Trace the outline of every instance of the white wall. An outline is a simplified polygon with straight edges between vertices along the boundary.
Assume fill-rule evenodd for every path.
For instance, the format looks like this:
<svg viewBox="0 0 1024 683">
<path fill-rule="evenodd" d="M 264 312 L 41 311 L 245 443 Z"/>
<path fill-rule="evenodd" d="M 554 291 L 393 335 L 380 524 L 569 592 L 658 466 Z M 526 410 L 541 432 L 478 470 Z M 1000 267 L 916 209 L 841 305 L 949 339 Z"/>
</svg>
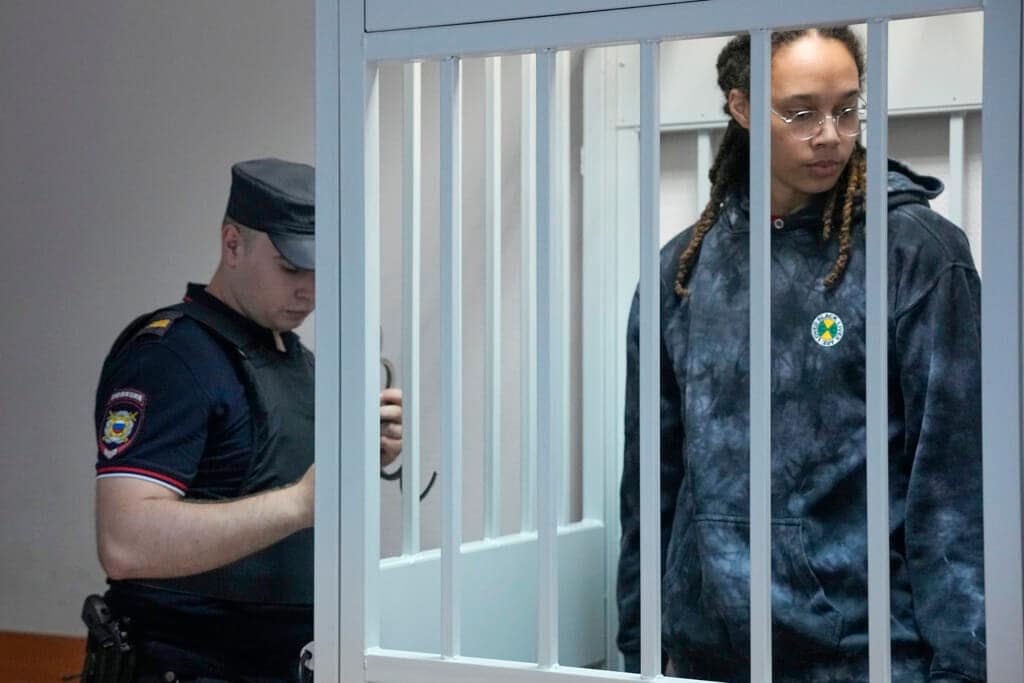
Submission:
<svg viewBox="0 0 1024 683">
<path fill-rule="evenodd" d="M 485 363 L 484 218 L 484 60 L 466 59 L 462 71 L 463 101 L 463 360 L 464 423 L 463 436 L 463 541 L 483 538 L 484 380 Z M 520 517 L 520 301 L 520 227 L 521 65 L 516 55 L 502 61 L 502 132 L 501 451 L 501 533 L 518 533 Z M 439 231 L 438 64 L 428 62 L 422 66 L 422 166 L 421 393 L 421 479 L 424 487 L 433 471 L 440 471 L 440 320 Z M 402 71 L 400 65 L 386 63 L 381 70 L 381 195 L 382 313 L 385 354 L 395 363 L 399 384 L 404 377 L 401 354 L 402 198 Z M 580 338 L 580 257 L 582 236 L 578 152 L 581 140 L 581 113 L 575 106 L 571 126 L 573 157 L 569 200 L 572 207 L 570 296 L 572 337 Z M 381 509 L 381 555 L 387 557 L 401 553 L 401 499 L 397 483 L 382 486 Z M 570 401 L 570 469 L 576 474 L 570 483 L 571 519 L 579 519 L 581 512 L 580 470 L 581 446 L 579 401 Z M 440 487 L 424 499 L 421 509 L 421 548 L 437 548 L 440 544 Z M 576 56 L 570 63 L 575 101 L 580 97 L 582 61 Z M 570 354 L 570 382 L 574 388 L 580 384 L 580 355 Z"/>
<path fill-rule="evenodd" d="M 463 276 L 466 284 L 463 295 L 464 407 L 465 413 L 463 490 L 464 510 L 463 539 L 474 540 L 482 537 L 483 446 L 483 297 L 484 193 L 482 171 L 484 151 L 483 132 L 483 61 L 467 60 L 463 66 Z M 434 471 L 440 472 L 440 350 L 439 203 L 438 87 L 439 69 L 435 62 L 422 67 L 422 163 L 421 392 L 421 491 Z M 502 319 L 504 365 L 502 375 L 503 422 L 502 474 L 507 485 L 503 497 L 502 528 L 506 531 L 518 530 L 519 452 L 519 333 L 519 254 L 518 111 L 511 105 L 504 108 L 503 200 Z M 395 363 L 399 385 L 405 376 L 401 355 L 402 277 L 401 175 L 402 153 L 402 71 L 399 65 L 384 65 L 381 77 L 381 138 L 382 314 L 385 354 Z M 381 553 L 386 557 L 401 553 L 400 495 L 397 483 L 382 486 Z M 421 547 L 434 549 L 440 545 L 440 483 L 421 505 Z M 503 65 L 503 98 L 507 105 L 516 102 L 519 85 L 518 60 L 510 59 Z"/>
<path fill-rule="evenodd" d="M 218 256 L 218 232 L 234 160 L 269 155 L 310 162 L 314 155 L 313 2 L 258 0 L 117 1 L 3 0 L 0 4 L 0 194 L 3 246 L 0 252 L 0 428 L 3 471 L 0 484 L 0 629 L 82 634 L 78 616 L 85 594 L 103 589 L 103 577 L 95 557 L 92 514 L 95 447 L 92 422 L 93 394 L 102 358 L 119 329 L 135 315 L 181 298 L 186 280 L 207 280 Z"/>
</svg>

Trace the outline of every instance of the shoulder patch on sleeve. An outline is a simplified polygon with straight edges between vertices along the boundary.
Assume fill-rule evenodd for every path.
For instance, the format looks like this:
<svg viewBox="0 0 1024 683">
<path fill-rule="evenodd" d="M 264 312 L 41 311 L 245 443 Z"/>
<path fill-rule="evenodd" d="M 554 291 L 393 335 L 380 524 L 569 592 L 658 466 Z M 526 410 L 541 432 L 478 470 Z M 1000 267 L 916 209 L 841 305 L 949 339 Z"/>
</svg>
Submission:
<svg viewBox="0 0 1024 683">
<path fill-rule="evenodd" d="M 114 391 L 108 400 L 104 409 L 104 420 L 99 438 L 99 450 L 108 460 L 122 454 L 131 444 L 140 430 L 145 415 L 146 395 L 141 391 L 130 388 L 124 388 Z"/>
</svg>

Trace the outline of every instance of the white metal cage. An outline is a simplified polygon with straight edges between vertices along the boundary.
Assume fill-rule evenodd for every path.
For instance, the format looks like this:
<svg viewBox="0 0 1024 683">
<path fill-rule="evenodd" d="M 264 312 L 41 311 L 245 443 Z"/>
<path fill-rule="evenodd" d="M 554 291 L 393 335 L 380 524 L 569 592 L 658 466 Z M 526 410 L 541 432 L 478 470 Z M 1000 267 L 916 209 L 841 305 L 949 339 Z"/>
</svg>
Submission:
<svg viewBox="0 0 1024 683">
<path fill-rule="evenodd" d="M 868 23 L 868 224 L 885 225 L 888 24 L 898 18 L 980 10 L 984 12 L 983 161 L 983 382 L 986 600 L 989 680 L 1024 681 L 1024 575 L 1022 571 L 1021 374 L 1022 292 L 1022 15 L 1018 0 L 909 0 L 896 6 L 882 0 L 745 3 L 740 0 L 673 2 L 578 0 L 555 3 L 421 2 L 412 9 L 397 0 L 317 0 L 317 168 L 318 235 L 316 575 L 316 679 L 345 682 L 635 680 L 638 676 L 564 665 L 611 658 L 614 609 L 598 599 L 566 630 L 560 602 L 582 605 L 593 582 L 606 587 L 618 540 L 607 483 L 618 478 L 615 458 L 583 463 L 583 521 L 570 524 L 564 505 L 566 474 L 566 263 L 565 140 L 559 138 L 568 109 L 557 50 L 623 43 L 640 44 L 639 166 L 642 452 L 658 452 L 658 306 L 659 42 L 666 39 L 752 33 L 752 85 L 751 214 L 769 223 L 768 91 L 771 29 L 858 22 Z M 380 347 L 379 69 L 382 61 L 406 62 L 407 189 L 417 187 L 419 60 L 440 62 L 441 366 L 441 549 L 420 552 L 417 496 L 403 497 L 403 556 L 380 561 L 378 471 L 370 454 L 377 452 L 377 366 Z M 523 378 L 522 520 L 520 533 L 497 542 L 498 391 L 489 379 L 484 541 L 462 543 L 462 447 L 461 58 L 488 55 L 522 55 L 525 135 L 522 176 L 535 191 L 523 195 Z M 889 602 L 887 493 L 886 232 L 868 232 L 868 512 L 871 681 L 889 681 Z M 770 348 L 751 346 L 751 680 L 771 681 L 770 453 L 758 444 L 770 444 Z M 642 670 L 641 679 L 661 676 L 657 461 L 642 461 Z M 439 586 L 436 601 L 438 647 L 417 652 L 382 648 L 382 633 L 402 611 L 402 589 L 416 581 Z M 463 656 L 465 642 L 484 634 L 500 603 L 506 622 L 532 617 L 536 656 L 533 662 Z M 419 338 L 413 324 L 403 336 L 408 417 L 404 487 L 415 492 L 419 479 L 417 433 Z M 770 338 L 769 235 L 751 230 L 751 333 Z M 419 279 L 419 194 L 404 194 L 404 287 Z M 524 606 L 518 594 L 497 604 L 494 586 L 466 578 L 494 570 L 496 582 L 519 582 L 536 601 Z M 497 316 L 496 218 L 487 221 L 489 315 Z M 496 61 L 489 71 L 487 147 L 493 151 L 501 134 L 494 120 Z M 501 202 L 492 155 L 488 164 L 488 206 Z M 415 290 L 406 290 L 403 316 L 418 319 Z M 486 343 L 489 368 L 500 357 L 499 335 Z M 414 621 L 405 637 L 430 628 Z"/>
</svg>

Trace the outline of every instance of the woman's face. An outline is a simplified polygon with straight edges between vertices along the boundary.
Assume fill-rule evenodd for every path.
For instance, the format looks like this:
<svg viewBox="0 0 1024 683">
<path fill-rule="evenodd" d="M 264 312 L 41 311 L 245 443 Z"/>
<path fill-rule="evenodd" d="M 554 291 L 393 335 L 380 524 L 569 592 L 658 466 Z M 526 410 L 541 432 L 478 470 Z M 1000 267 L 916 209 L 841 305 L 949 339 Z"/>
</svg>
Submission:
<svg viewBox="0 0 1024 683">
<path fill-rule="evenodd" d="M 822 114 L 833 115 L 848 107 L 856 107 L 860 93 L 859 76 L 856 63 L 846 46 L 838 40 L 824 37 L 812 31 L 791 42 L 775 49 L 772 58 L 771 102 L 773 110 L 786 117 L 803 110 L 814 110 Z M 830 190 L 836 183 L 852 153 L 857 138 L 839 135 L 832 118 L 827 120 L 815 136 L 807 140 L 797 140 L 791 134 L 786 123 L 779 116 L 771 115 L 771 136 L 772 214 L 787 214 L 805 205 L 812 196 Z M 749 129 L 749 119 L 744 121 L 737 117 L 740 124 Z M 746 105 L 741 114 L 750 110 Z"/>
</svg>

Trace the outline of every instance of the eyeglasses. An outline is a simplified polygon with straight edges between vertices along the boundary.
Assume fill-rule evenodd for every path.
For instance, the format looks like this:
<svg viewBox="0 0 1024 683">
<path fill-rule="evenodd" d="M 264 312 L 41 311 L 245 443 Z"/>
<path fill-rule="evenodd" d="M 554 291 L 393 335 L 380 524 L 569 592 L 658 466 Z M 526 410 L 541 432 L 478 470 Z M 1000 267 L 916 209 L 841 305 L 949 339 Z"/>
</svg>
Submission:
<svg viewBox="0 0 1024 683">
<path fill-rule="evenodd" d="M 825 114 L 816 110 L 804 110 L 796 111 L 788 116 L 784 115 L 773 109 L 770 110 L 785 123 L 791 136 L 797 140 L 804 141 L 814 138 L 821 132 L 827 120 L 831 120 L 834 124 L 838 134 L 847 137 L 855 137 L 860 134 L 864 110 L 862 106 L 852 106 L 841 109 L 837 114 Z"/>
</svg>

